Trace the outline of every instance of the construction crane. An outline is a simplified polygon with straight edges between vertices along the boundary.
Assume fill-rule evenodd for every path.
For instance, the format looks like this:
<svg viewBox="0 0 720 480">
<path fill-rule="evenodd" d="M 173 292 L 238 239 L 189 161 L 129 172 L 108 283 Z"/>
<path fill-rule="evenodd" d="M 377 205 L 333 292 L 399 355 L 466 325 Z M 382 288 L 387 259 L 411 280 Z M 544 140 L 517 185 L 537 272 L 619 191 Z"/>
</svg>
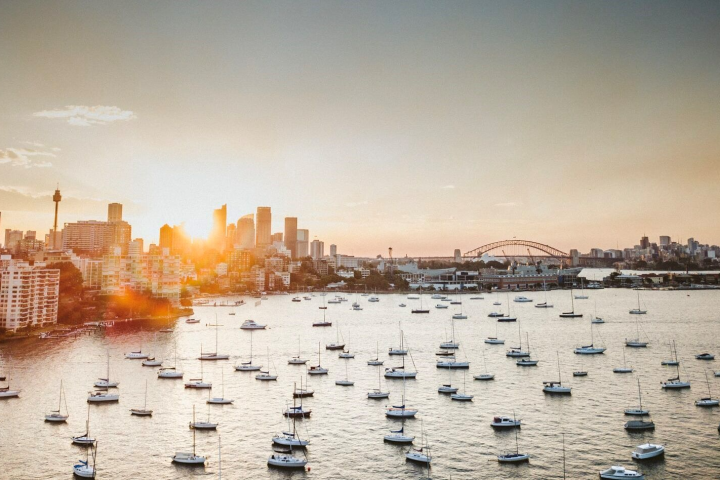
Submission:
<svg viewBox="0 0 720 480">
<path fill-rule="evenodd" d="M 536 264 L 536 262 L 533 256 L 532 256 L 531 252 L 529 248 L 527 248 L 527 251 L 530 259 L 533 264 Z"/>
</svg>

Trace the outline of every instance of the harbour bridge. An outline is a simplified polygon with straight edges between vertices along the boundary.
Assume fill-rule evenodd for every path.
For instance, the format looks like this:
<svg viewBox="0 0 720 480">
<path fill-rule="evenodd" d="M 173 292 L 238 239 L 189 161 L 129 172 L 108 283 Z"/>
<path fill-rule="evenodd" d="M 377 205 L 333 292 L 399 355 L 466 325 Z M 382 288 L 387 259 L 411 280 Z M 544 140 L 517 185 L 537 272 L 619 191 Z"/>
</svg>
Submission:
<svg viewBox="0 0 720 480">
<path fill-rule="evenodd" d="M 511 261 L 515 260 L 535 262 L 540 261 L 547 263 L 570 264 L 572 260 L 570 254 L 549 245 L 529 240 L 515 239 L 509 239 L 486 244 L 468 251 L 461 255 L 463 261 L 482 257 L 485 253 L 499 259 Z M 580 266 L 611 266 L 620 259 L 614 258 L 581 256 L 577 258 Z M 414 257 L 426 261 L 454 261 L 456 257 Z"/>
</svg>

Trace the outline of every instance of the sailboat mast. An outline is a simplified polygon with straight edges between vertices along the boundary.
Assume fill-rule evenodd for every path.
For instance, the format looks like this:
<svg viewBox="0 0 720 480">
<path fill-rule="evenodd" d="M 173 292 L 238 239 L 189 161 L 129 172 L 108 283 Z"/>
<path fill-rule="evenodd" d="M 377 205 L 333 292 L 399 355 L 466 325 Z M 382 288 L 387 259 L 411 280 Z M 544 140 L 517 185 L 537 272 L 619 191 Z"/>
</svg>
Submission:
<svg viewBox="0 0 720 480">
<path fill-rule="evenodd" d="M 558 369 L 559 379 L 559 383 L 561 383 L 561 373 L 559 357 L 559 352 L 555 352 L 557 353 Z"/>
<path fill-rule="evenodd" d="M 61 378 L 60 391 L 59 398 L 58 413 L 60 413 L 62 402 L 62 388 L 63 382 Z"/>
<path fill-rule="evenodd" d="M 641 393 L 640 382 L 638 377 L 638 386 L 639 402 L 639 406 L 641 413 L 642 411 L 642 406 Z"/>
</svg>

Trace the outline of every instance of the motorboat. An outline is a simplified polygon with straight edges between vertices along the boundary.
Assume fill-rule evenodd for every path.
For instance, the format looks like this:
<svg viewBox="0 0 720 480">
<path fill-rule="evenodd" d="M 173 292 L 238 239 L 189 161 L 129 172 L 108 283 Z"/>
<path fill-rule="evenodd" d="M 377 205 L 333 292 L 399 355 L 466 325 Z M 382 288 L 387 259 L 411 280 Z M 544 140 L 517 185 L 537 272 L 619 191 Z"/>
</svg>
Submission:
<svg viewBox="0 0 720 480">
<path fill-rule="evenodd" d="M 185 323 L 190 324 L 196 324 L 200 323 L 200 320 L 198 319 L 193 318 L 189 318 L 185 320 Z"/>
<path fill-rule="evenodd" d="M 533 302 L 533 300 L 527 297 L 523 296 L 516 296 L 513 300 L 514 302 L 519 303 L 528 303 Z"/>
<path fill-rule="evenodd" d="M 257 323 L 253 320 L 247 320 L 241 325 L 240 329 L 247 330 L 253 330 L 266 329 L 266 325 L 259 324 Z"/>
<path fill-rule="evenodd" d="M 133 351 L 135 352 L 130 352 L 125 354 L 125 358 L 128 359 L 146 359 L 150 356 L 148 354 L 144 353 L 141 351 Z"/>
<path fill-rule="evenodd" d="M 664 455 L 665 451 L 665 446 L 647 443 L 637 446 L 631 453 L 632 458 L 636 460 L 644 460 Z"/>
<path fill-rule="evenodd" d="M 600 478 L 608 480 L 627 480 L 629 479 L 642 480 L 646 479 L 644 475 L 635 471 L 626 469 L 625 467 L 619 466 L 613 466 L 608 469 L 600 472 Z"/>
<path fill-rule="evenodd" d="M 438 309 L 448 309 L 449 307 L 448 305 L 442 304 L 436 304 L 435 308 Z"/>
<path fill-rule="evenodd" d="M 514 453 L 511 452 L 496 456 L 499 463 L 519 463 L 529 461 L 530 456 L 528 454 L 516 452 Z"/>
<path fill-rule="evenodd" d="M 509 417 L 503 416 L 495 416 L 492 421 L 490 425 L 494 428 L 521 428 L 521 420 Z"/>
<path fill-rule="evenodd" d="M 703 353 L 695 356 L 696 359 L 701 360 L 714 360 L 715 358 L 716 357 L 712 354 L 708 353 Z"/>
<path fill-rule="evenodd" d="M 487 337 L 484 341 L 484 343 L 489 344 L 504 344 L 505 342 L 505 340 L 498 339 L 497 337 Z"/>
<path fill-rule="evenodd" d="M 87 403 L 100 403 L 119 402 L 119 394 L 112 393 L 99 391 L 91 392 L 87 399 Z"/>
</svg>

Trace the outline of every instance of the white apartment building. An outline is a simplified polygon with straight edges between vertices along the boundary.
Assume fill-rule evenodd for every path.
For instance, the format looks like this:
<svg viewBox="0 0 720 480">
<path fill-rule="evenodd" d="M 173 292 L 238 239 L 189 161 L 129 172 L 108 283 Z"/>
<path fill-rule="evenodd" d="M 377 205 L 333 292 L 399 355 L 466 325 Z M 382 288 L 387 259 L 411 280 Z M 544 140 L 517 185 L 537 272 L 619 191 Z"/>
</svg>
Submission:
<svg viewBox="0 0 720 480">
<path fill-rule="evenodd" d="M 12 260 L 9 255 L 2 255 L 0 259 L 0 327 L 10 331 L 14 331 L 26 327 L 35 327 L 52 325 L 57 323 L 60 271 L 56 269 L 48 269 L 44 263 L 37 262 L 32 266 L 26 262 Z"/>
<path fill-rule="evenodd" d="M 73 254 L 71 257 L 71 261 L 76 268 L 81 272 L 83 279 L 83 287 L 97 290 L 101 288 L 102 284 L 103 260 L 99 259 L 95 259 L 77 256 Z"/>
<path fill-rule="evenodd" d="M 115 247 L 112 255 L 106 255 L 103 260 L 102 272 L 101 293 L 105 295 L 124 295 L 127 291 L 148 292 L 154 297 L 161 298 L 168 298 L 172 304 L 178 304 L 180 299 L 181 281 L 180 283 L 181 263 L 180 256 L 170 255 L 168 249 L 164 249 L 161 255 L 144 254 L 140 255 L 122 255 L 119 247 Z"/>
</svg>

